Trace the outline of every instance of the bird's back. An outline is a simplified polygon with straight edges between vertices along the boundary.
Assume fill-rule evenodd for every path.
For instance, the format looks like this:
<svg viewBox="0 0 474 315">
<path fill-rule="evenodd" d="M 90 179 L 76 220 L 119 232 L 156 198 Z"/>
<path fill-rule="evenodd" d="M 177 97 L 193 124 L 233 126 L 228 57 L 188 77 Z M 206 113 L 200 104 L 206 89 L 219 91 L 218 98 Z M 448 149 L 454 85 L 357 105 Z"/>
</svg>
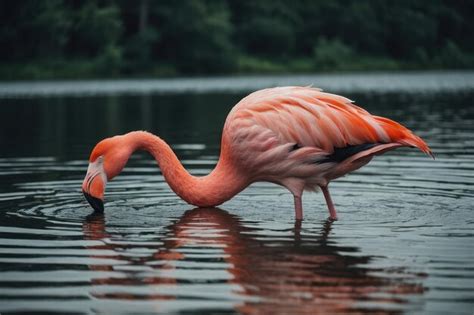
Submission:
<svg viewBox="0 0 474 315">
<path fill-rule="evenodd" d="M 349 99 L 308 87 L 279 87 L 257 91 L 242 99 L 230 112 L 224 125 L 222 148 L 237 164 L 257 174 L 265 173 L 269 176 L 302 176 L 309 173 L 322 172 L 328 167 L 334 169 L 336 164 L 340 164 L 352 157 L 365 152 L 371 155 L 401 146 L 414 146 L 426 153 L 432 154 L 423 140 L 401 125 L 389 119 L 372 115 L 363 109 L 353 104 Z"/>
</svg>

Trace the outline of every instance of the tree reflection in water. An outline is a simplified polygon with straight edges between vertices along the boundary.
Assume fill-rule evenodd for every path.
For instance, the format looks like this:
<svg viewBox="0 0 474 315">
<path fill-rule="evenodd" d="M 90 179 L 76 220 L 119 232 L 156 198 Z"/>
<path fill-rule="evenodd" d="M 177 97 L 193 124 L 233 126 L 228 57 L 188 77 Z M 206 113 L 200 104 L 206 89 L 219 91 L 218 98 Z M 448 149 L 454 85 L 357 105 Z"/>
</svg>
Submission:
<svg viewBox="0 0 474 315">
<path fill-rule="evenodd" d="M 160 301 L 180 299 L 180 285 L 192 283 L 192 281 L 174 277 L 179 268 L 183 270 L 186 262 L 210 263 L 214 266 L 221 265 L 216 271 L 226 269 L 228 276 L 224 281 L 221 276 L 213 280 L 212 267 L 199 268 L 188 266 L 188 271 L 210 275 L 199 284 L 222 283 L 229 285 L 231 294 L 224 298 L 237 311 L 244 314 L 304 314 L 361 313 L 371 312 L 385 314 L 399 313 L 409 296 L 423 294 L 424 288 L 419 283 L 422 275 L 411 273 L 406 270 L 374 268 L 366 266 L 374 257 L 355 255 L 359 248 L 339 245 L 329 237 L 333 224 L 327 220 L 317 231 L 304 229 L 298 221 L 291 230 L 264 228 L 251 222 L 244 222 L 238 217 L 218 208 L 200 208 L 186 211 L 183 216 L 166 228 L 166 232 L 151 240 L 156 244 L 143 242 L 134 243 L 117 234 L 108 235 L 104 215 L 91 215 L 82 223 L 85 239 L 102 240 L 104 244 L 88 248 L 97 252 L 94 258 L 112 258 L 126 262 L 127 268 L 114 265 L 91 265 L 90 269 L 96 271 L 121 271 L 121 277 L 102 277 L 92 280 L 92 285 L 103 287 L 119 285 L 122 289 L 93 290 L 92 295 L 97 298 L 128 300 L 157 300 L 156 307 L 160 307 Z M 152 249 L 153 254 L 123 255 L 134 246 Z M 116 252 L 116 257 L 100 255 L 103 250 Z M 151 289 L 137 291 L 131 287 L 149 285 Z M 107 241 L 112 237 L 116 240 L 122 237 L 124 241 Z M 213 254 L 200 256 L 199 253 L 209 253 L 209 249 Z M 174 290 L 169 290 L 170 285 L 175 286 Z M 169 288 L 160 291 L 160 286 Z M 215 298 L 222 299 L 221 295 Z"/>
</svg>

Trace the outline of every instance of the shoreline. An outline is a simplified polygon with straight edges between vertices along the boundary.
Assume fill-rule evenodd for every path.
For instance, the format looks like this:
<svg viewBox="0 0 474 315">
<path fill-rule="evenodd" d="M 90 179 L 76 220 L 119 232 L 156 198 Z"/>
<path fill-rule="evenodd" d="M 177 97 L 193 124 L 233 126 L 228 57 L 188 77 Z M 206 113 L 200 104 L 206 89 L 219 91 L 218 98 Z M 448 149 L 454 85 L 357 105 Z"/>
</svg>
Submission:
<svg viewBox="0 0 474 315">
<path fill-rule="evenodd" d="M 247 92 L 274 86 L 296 85 L 317 87 L 330 92 L 362 92 L 385 93 L 400 91 L 409 92 L 457 91 L 474 89 L 474 70 L 452 71 L 404 71 L 382 72 L 357 72 L 313 74 L 269 75 L 246 75 L 193 77 L 153 78 L 69 80 L 21 81 L 0 82 L 0 98 L 17 98 L 61 96 L 89 96 L 112 95 L 140 95 L 144 94 L 209 93 L 230 92 L 239 93 Z"/>
</svg>

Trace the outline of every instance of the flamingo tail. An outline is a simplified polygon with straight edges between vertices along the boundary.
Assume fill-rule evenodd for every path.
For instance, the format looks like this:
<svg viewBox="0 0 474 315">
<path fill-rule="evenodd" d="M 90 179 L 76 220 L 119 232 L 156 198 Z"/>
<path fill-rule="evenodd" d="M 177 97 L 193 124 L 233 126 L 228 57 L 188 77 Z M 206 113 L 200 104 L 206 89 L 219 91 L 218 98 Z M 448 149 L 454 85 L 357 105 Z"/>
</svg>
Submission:
<svg viewBox="0 0 474 315">
<path fill-rule="evenodd" d="M 435 159 L 433 152 L 424 140 L 405 127 L 398 123 L 394 121 L 384 117 L 374 116 L 374 117 L 381 127 L 382 127 L 393 142 L 401 144 L 403 146 L 415 147 L 421 150 L 421 151 Z"/>
</svg>

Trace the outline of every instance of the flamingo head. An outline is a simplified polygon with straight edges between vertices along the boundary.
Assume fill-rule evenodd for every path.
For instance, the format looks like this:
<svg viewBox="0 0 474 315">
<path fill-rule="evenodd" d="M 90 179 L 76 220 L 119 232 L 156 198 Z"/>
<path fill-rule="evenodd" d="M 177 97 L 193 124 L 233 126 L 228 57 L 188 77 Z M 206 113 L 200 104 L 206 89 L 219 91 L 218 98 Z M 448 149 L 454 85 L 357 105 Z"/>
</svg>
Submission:
<svg viewBox="0 0 474 315">
<path fill-rule="evenodd" d="M 104 194 L 107 182 L 120 173 L 124 167 L 131 153 L 131 152 L 124 141 L 124 136 L 116 136 L 114 137 L 105 139 L 97 144 L 90 155 L 89 164 L 85 178 L 82 185 L 82 190 L 86 199 L 95 211 L 102 212 L 104 211 L 104 207 L 103 203 L 104 199 Z"/>
</svg>

